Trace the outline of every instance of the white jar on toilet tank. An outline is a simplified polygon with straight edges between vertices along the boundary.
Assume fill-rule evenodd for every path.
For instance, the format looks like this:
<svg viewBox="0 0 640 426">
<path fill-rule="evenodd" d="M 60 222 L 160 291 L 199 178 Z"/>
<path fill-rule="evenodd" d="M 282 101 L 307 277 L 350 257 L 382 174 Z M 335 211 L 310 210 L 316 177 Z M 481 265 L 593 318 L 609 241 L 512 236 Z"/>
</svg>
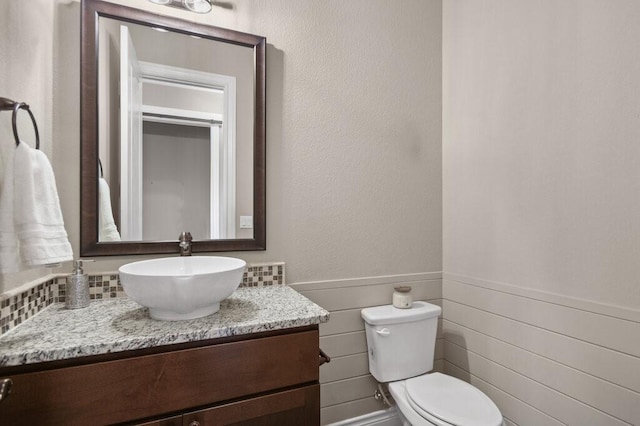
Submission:
<svg viewBox="0 0 640 426">
<path fill-rule="evenodd" d="M 412 307 L 412 302 L 411 286 L 394 286 L 393 301 L 393 306 L 400 309 L 408 309 Z"/>
</svg>

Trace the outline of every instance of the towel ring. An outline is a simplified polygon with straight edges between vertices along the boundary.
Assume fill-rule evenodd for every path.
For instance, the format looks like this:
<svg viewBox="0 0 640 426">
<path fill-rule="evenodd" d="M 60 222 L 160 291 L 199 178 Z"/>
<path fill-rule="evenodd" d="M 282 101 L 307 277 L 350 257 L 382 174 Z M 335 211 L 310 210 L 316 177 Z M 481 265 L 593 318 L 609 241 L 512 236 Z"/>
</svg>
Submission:
<svg viewBox="0 0 640 426">
<path fill-rule="evenodd" d="M 19 145 L 20 141 L 17 129 L 17 114 L 19 109 L 25 109 L 29 114 L 34 127 L 36 139 L 36 149 L 39 149 L 39 133 L 34 115 L 33 115 L 28 104 L 21 102 L 16 102 L 8 98 L 0 97 L 0 111 L 13 111 L 12 122 L 12 126 L 15 139 L 17 147 Z"/>
<path fill-rule="evenodd" d="M 39 133 L 36 121 L 34 116 L 30 109 L 28 104 L 21 102 L 16 102 L 13 107 L 12 124 L 13 131 L 16 143 L 16 146 L 19 146 L 20 140 L 17 129 L 17 114 L 20 109 L 24 109 L 28 112 L 32 122 L 34 128 L 36 139 L 36 149 L 39 149 L 40 144 L 39 141 Z"/>
</svg>

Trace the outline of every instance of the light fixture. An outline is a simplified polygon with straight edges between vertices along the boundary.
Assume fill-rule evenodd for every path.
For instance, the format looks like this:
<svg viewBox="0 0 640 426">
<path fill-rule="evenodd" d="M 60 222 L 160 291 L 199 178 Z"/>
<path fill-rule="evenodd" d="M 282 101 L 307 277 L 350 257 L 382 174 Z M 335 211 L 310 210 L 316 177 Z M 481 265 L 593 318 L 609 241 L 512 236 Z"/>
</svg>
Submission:
<svg viewBox="0 0 640 426">
<path fill-rule="evenodd" d="M 183 0 L 183 5 L 188 9 L 196 13 L 204 14 L 210 12 L 212 8 L 211 0 Z"/>
<path fill-rule="evenodd" d="M 148 0 L 151 2 L 157 4 L 170 6 L 172 7 L 183 8 L 196 13 L 203 14 L 209 13 L 212 9 L 212 0 Z"/>
</svg>

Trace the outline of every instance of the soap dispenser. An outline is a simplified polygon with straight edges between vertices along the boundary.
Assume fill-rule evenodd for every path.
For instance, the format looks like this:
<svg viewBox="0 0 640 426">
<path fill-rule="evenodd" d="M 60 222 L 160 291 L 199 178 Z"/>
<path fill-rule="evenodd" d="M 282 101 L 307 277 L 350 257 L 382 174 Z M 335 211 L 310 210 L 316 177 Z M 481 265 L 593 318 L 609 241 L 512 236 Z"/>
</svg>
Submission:
<svg viewBox="0 0 640 426">
<path fill-rule="evenodd" d="M 65 307 L 68 309 L 75 309 L 87 307 L 90 301 L 88 275 L 84 273 L 83 266 L 83 260 L 78 259 L 73 261 L 73 272 L 67 278 L 65 289 Z"/>
</svg>

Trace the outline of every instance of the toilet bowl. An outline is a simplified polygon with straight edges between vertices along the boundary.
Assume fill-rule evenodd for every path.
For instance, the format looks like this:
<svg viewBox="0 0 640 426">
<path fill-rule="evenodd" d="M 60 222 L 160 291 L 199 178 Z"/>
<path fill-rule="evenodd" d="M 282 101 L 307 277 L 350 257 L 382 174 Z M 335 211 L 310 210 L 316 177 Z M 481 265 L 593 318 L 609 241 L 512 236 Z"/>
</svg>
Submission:
<svg viewBox="0 0 640 426">
<path fill-rule="evenodd" d="M 410 309 L 400 309 L 387 305 L 363 309 L 361 313 L 365 322 L 370 372 L 378 382 L 388 383 L 388 388 L 396 403 L 404 425 L 420 426 L 425 425 L 448 426 L 500 426 L 504 424 L 502 415 L 496 405 L 482 392 L 470 384 L 456 378 L 432 371 L 438 318 L 441 312 L 441 307 L 424 302 L 414 302 Z"/>
<path fill-rule="evenodd" d="M 475 387 L 463 381 L 450 376 L 435 372 L 406 380 L 393 382 L 388 385 L 389 390 L 395 401 L 406 425 L 420 426 L 425 425 L 450 426 L 454 425 L 459 426 L 467 425 L 482 426 L 500 426 L 504 424 L 502 416 L 499 410 L 487 396 Z"/>
</svg>

